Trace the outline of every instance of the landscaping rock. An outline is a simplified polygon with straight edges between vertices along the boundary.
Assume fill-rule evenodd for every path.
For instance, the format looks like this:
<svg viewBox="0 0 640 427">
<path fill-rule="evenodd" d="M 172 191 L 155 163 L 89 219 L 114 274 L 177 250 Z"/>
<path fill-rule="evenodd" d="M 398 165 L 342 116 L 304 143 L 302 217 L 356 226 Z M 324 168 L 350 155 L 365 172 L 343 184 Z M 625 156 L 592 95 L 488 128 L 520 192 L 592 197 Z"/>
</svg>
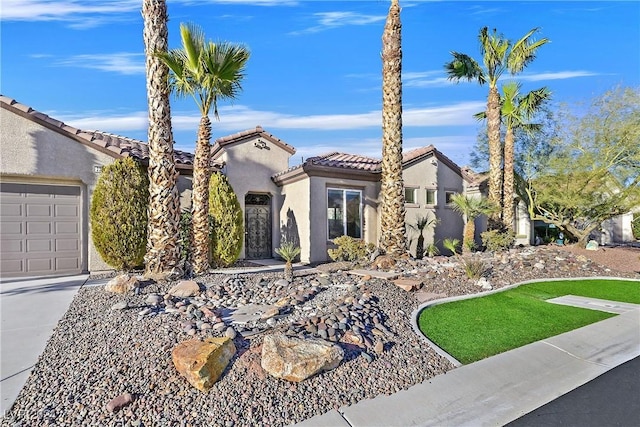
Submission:
<svg viewBox="0 0 640 427">
<path fill-rule="evenodd" d="M 223 338 L 208 338 L 203 341 L 196 339 L 185 341 L 178 344 L 172 351 L 172 357 L 173 363 L 178 372 L 184 376 L 192 386 L 203 392 L 208 391 L 211 387 L 221 376 L 231 359 L 235 355 L 236 349 L 234 343 L 228 336 Z"/>
<path fill-rule="evenodd" d="M 182 298 L 194 296 L 200 294 L 200 289 L 198 284 L 194 281 L 182 280 L 168 291 L 168 294 L 173 296 Z"/>
<path fill-rule="evenodd" d="M 597 251 L 599 249 L 599 245 L 597 241 L 593 240 L 590 240 L 587 244 L 585 248 L 587 250 Z"/>
<path fill-rule="evenodd" d="M 134 288 L 138 287 L 139 285 L 138 279 L 128 274 L 122 274 L 110 280 L 105 286 L 105 291 L 115 293 L 122 294 L 126 294 L 134 290 Z"/>
<path fill-rule="evenodd" d="M 400 278 L 393 281 L 395 285 L 406 291 L 414 291 L 418 290 L 422 287 L 423 283 L 421 280 L 412 279 L 406 278 Z"/>
<path fill-rule="evenodd" d="M 134 398 L 132 394 L 128 393 L 124 393 L 110 400 L 106 406 L 106 409 L 110 412 L 114 412 L 118 411 L 127 405 L 133 402 Z"/>
<path fill-rule="evenodd" d="M 333 369 L 338 366 L 344 357 L 344 351 L 338 346 L 326 341 L 315 339 L 303 339 L 287 336 L 283 334 L 272 334 L 264 337 L 261 364 L 262 368 L 274 377 L 296 382 L 302 381 L 317 373 Z"/>
</svg>

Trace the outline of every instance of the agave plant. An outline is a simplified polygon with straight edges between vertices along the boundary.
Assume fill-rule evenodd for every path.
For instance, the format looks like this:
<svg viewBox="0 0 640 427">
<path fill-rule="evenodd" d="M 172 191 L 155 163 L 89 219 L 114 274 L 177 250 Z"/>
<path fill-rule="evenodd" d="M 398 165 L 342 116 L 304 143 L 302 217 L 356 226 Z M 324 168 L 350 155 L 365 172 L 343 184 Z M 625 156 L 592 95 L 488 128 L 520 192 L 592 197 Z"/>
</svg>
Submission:
<svg viewBox="0 0 640 427">
<path fill-rule="evenodd" d="M 301 252 L 301 248 L 297 246 L 291 242 L 283 242 L 280 247 L 275 249 L 276 253 L 285 260 L 284 279 L 290 282 L 293 280 L 293 268 L 292 263 Z"/>
</svg>

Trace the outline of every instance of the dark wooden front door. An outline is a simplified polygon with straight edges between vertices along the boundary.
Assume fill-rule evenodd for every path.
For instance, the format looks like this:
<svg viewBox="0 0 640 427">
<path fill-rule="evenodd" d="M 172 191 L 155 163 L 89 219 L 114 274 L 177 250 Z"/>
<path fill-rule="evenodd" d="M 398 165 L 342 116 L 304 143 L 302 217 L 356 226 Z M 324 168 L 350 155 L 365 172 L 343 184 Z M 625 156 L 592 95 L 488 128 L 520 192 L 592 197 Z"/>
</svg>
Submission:
<svg viewBox="0 0 640 427">
<path fill-rule="evenodd" d="M 245 234 L 245 255 L 247 259 L 263 259 L 272 257 L 271 218 L 271 199 L 269 195 L 259 194 L 248 194 L 245 198 L 245 223 L 246 227 Z"/>
</svg>

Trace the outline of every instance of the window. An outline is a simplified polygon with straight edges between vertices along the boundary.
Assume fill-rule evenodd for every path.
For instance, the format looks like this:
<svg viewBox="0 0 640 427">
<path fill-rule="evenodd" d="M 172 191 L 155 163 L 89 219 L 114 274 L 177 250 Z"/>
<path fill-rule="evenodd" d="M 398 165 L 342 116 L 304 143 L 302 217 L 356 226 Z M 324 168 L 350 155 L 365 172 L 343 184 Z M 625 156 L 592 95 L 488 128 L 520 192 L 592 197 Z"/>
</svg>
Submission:
<svg viewBox="0 0 640 427">
<path fill-rule="evenodd" d="M 405 203 L 408 204 L 416 204 L 417 202 L 417 193 L 416 188 L 406 188 L 404 189 L 405 195 Z"/>
<path fill-rule="evenodd" d="M 328 238 L 330 240 L 345 235 L 356 238 L 362 238 L 362 193 L 358 190 L 336 189 L 328 189 L 327 196 L 327 216 Z"/>
<path fill-rule="evenodd" d="M 449 205 L 452 203 L 452 197 L 457 193 L 454 191 L 446 191 L 445 194 L 445 202 L 448 206 Z"/>
<path fill-rule="evenodd" d="M 435 189 L 427 189 L 426 192 L 426 204 L 429 205 L 437 205 L 437 190 Z"/>
</svg>

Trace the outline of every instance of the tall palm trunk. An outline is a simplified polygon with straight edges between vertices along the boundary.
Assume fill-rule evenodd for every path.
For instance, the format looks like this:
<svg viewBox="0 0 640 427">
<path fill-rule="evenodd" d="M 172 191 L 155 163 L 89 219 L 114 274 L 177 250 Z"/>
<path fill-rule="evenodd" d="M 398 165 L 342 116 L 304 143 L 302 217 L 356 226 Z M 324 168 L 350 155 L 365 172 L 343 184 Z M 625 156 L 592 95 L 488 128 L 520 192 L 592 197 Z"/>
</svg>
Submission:
<svg viewBox="0 0 640 427">
<path fill-rule="evenodd" d="M 168 75 L 168 67 L 153 53 L 167 50 L 168 39 L 166 2 L 162 0 L 143 0 L 142 12 L 144 20 L 143 38 L 145 47 L 147 91 L 149 118 L 148 138 L 149 146 L 149 161 L 148 172 L 150 183 L 149 190 L 150 194 L 149 203 L 147 252 L 145 256 L 145 276 L 163 279 L 172 273 L 180 276 L 180 258 L 179 235 L 180 208 L 177 184 L 178 173 L 175 167 L 169 98 Z"/>
<path fill-rule="evenodd" d="M 404 195 L 402 172 L 402 86 L 401 77 L 402 61 L 400 8 L 397 0 L 392 0 L 382 38 L 382 81 L 383 102 L 382 109 L 382 140 L 381 203 L 381 226 L 380 247 L 390 254 L 403 254 L 406 249 Z"/>
<path fill-rule="evenodd" d="M 514 215 L 514 133 L 512 128 L 508 128 L 506 132 L 504 146 L 504 172 L 503 195 L 502 218 L 503 225 L 507 230 L 511 230 L 513 227 Z"/>
<path fill-rule="evenodd" d="M 209 208 L 208 202 L 210 171 L 209 167 L 210 163 L 210 149 L 211 123 L 207 115 L 201 117 L 199 127 L 194 160 L 192 191 L 192 226 L 193 242 L 192 265 L 194 274 L 205 274 L 209 269 L 210 239 L 209 233 L 210 229 L 208 212 Z"/>
<path fill-rule="evenodd" d="M 501 108 L 500 103 L 500 96 L 497 87 L 491 86 L 489 90 L 486 115 L 487 121 L 487 128 L 489 155 L 489 182 L 488 199 L 496 205 L 502 207 L 502 152 L 500 138 Z M 493 214 L 489 217 L 489 229 L 501 228 L 500 214 L 502 210 L 498 210 L 497 213 Z"/>
<path fill-rule="evenodd" d="M 470 253 L 472 250 L 472 244 L 475 240 L 475 217 L 467 217 L 466 222 L 464 226 L 463 237 L 463 242 L 462 249 L 463 253 Z"/>
</svg>

